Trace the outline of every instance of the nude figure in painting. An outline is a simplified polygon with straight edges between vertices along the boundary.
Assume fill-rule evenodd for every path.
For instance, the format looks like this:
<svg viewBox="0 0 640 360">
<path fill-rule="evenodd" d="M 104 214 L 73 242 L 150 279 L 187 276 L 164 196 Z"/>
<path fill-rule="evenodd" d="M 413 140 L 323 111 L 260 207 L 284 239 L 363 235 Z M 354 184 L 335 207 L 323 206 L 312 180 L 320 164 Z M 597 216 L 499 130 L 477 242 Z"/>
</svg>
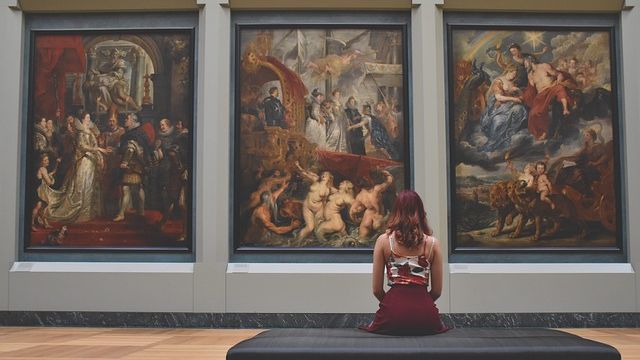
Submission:
<svg viewBox="0 0 640 360">
<path fill-rule="evenodd" d="M 290 174 L 285 174 L 284 176 L 280 176 L 281 174 L 279 170 L 274 170 L 272 175 L 262 180 L 256 190 L 252 192 L 247 202 L 241 207 L 241 211 L 244 212 L 253 209 L 261 203 L 261 194 L 266 191 L 268 192 L 273 190 L 274 187 L 278 185 L 283 186 L 286 182 L 290 180 L 291 176 Z"/>
<path fill-rule="evenodd" d="M 341 235 L 347 235 L 346 225 L 342 218 L 341 210 L 351 206 L 354 201 L 353 185 L 350 181 L 346 180 L 340 183 L 338 192 L 331 194 L 324 209 L 324 221 L 320 223 L 316 232 L 316 236 L 320 239 L 324 239 L 328 235 L 337 233 Z"/>
<path fill-rule="evenodd" d="M 288 226 L 278 226 L 273 221 L 274 213 L 274 209 L 277 209 L 276 202 L 279 197 L 289 184 L 285 181 L 279 189 L 273 192 L 267 191 L 263 191 L 260 195 L 261 204 L 252 211 L 250 226 L 244 239 L 244 243 L 270 243 L 272 234 L 283 235 L 292 231 L 300 226 L 300 221 L 294 218 Z"/>
<path fill-rule="evenodd" d="M 534 57 L 525 57 L 525 63 L 528 73 L 529 86 L 525 90 L 523 97 L 525 102 L 530 109 L 528 119 L 528 127 L 531 134 L 538 140 L 545 140 L 551 136 L 548 133 L 551 123 L 551 119 L 549 115 L 549 107 L 553 101 L 559 101 L 562 105 L 562 115 L 566 116 L 570 114 L 569 105 L 570 99 L 565 87 L 557 83 L 558 71 L 547 63 L 538 63 Z"/>
<path fill-rule="evenodd" d="M 314 231 L 316 225 L 320 223 L 324 218 L 324 209 L 328 199 L 331 194 L 338 191 L 333 186 L 333 175 L 327 171 L 322 172 L 320 176 L 313 172 L 303 169 L 296 160 L 296 166 L 304 178 L 311 181 L 312 183 L 303 204 L 303 216 L 305 223 L 305 227 L 301 229 L 297 236 L 298 240 L 303 239 Z"/>
<path fill-rule="evenodd" d="M 393 183 L 394 177 L 387 171 L 383 169 L 382 173 L 385 177 L 385 182 L 374 185 L 369 188 L 364 188 L 359 192 L 354 201 L 349 212 L 351 218 L 357 223 L 358 214 L 364 210 L 359 227 L 359 238 L 362 240 L 368 239 L 369 236 L 376 231 L 381 229 L 383 225 L 384 209 L 382 202 L 382 194 Z"/>
</svg>

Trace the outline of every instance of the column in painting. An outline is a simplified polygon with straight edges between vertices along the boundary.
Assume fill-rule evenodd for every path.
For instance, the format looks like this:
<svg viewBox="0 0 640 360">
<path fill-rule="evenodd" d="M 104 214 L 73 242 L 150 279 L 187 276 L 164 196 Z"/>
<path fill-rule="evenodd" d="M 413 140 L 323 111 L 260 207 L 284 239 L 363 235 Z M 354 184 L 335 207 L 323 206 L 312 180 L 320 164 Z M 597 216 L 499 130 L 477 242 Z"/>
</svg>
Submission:
<svg viewBox="0 0 640 360">
<path fill-rule="evenodd" d="M 190 63 L 191 59 L 189 46 L 181 36 L 175 36 L 169 40 L 170 60 L 171 67 L 170 72 L 171 79 L 170 98 L 170 107 L 169 112 L 170 116 L 173 121 L 181 120 L 184 121 L 190 117 L 191 109 L 185 105 L 185 99 L 190 95 Z"/>
<path fill-rule="evenodd" d="M 141 77 L 145 74 L 140 72 L 140 64 L 142 64 L 139 48 L 133 46 L 130 53 L 131 77 L 130 83 L 129 94 L 134 100 L 136 104 L 140 104 L 140 99 Z"/>
</svg>

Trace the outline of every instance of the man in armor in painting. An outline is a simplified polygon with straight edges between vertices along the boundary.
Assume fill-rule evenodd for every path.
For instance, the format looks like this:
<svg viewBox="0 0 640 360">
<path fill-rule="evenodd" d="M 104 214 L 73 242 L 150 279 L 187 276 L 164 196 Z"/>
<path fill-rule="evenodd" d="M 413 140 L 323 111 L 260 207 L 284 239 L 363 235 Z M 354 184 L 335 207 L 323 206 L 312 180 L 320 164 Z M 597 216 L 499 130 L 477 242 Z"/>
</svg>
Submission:
<svg viewBox="0 0 640 360">
<path fill-rule="evenodd" d="M 149 155 L 149 141 L 145 132 L 141 129 L 140 124 L 136 115 L 130 112 L 125 119 L 124 124 L 127 132 L 121 137 L 120 147 L 121 159 L 120 166 L 121 172 L 120 184 L 122 191 L 120 202 L 120 210 L 114 218 L 113 222 L 123 221 L 127 210 L 133 207 L 133 194 L 137 194 L 136 205 L 138 215 L 143 216 L 145 208 L 145 193 L 143 185 L 143 178 L 146 161 Z"/>
<path fill-rule="evenodd" d="M 106 156 L 106 170 L 104 174 L 104 186 L 103 188 L 107 196 L 115 194 L 119 186 L 118 182 L 119 180 L 116 176 L 120 167 L 120 163 L 121 159 L 117 153 L 122 137 L 125 133 L 124 127 L 120 126 L 118 121 L 117 114 L 113 113 L 107 121 L 106 128 L 102 131 L 98 137 L 98 142 L 99 146 L 113 151 Z M 107 213 L 111 214 L 119 210 L 120 206 L 111 202 L 106 202 L 105 204 Z"/>
<path fill-rule="evenodd" d="M 285 109 L 282 103 L 278 97 L 279 95 L 279 91 L 277 87 L 273 87 L 269 89 L 269 96 L 263 100 L 263 107 L 264 107 L 266 126 L 272 126 L 285 127 L 284 118 L 285 113 Z"/>
</svg>

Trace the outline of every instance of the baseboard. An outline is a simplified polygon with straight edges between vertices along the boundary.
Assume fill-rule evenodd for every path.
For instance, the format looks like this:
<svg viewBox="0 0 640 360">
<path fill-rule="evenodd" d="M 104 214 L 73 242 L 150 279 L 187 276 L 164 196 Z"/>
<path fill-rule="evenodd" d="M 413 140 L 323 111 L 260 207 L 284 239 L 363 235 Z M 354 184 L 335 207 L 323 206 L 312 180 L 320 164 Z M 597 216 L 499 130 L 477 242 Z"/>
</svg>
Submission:
<svg viewBox="0 0 640 360">
<path fill-rule="evenodd" d="M 52 311 L 0 311 L 0 326 L 68 326 L 91 327 L 137 327 L 160 328 L 349 328 L 368 323 L 373 319 L 373 314 L 335 313 L 172 313 L 150 312 L 74 312 Z M 640 328 L 640 313 L 452 313 L 442 315 L 444 323 L 450 327 L 534 327 L 557 328 Z"/>
</svg>

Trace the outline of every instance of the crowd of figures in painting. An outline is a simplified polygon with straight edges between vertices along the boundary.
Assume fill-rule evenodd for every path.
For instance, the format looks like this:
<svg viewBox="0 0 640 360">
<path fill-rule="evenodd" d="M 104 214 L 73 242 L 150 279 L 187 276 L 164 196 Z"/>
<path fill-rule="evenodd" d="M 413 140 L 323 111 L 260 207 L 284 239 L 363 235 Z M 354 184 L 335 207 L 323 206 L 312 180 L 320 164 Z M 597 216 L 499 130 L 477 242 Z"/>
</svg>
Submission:
<svg viewBox="0 0 640 360">
<path fill-rule="evenodd" d="M 453 106 L 450 112 L 450 124 L 455 172 L 455 240 L 458 247 L 612 247 L 618 244 L 615 159 L 616 129 L 610 37 L 609 31 L 503 31 L 454 29 L 451 38 L 452 54 L 450 86 Z"/>
<path fill-rule="evenodd" d="M 189 88 L 191 75 L 190 41 L 188 35 L 48 35 L 36 38 L 34 66 L 35 89 L 31 106 L 33 115 L 30 164 L 29 192 L 30 246 L 98 248 L 190 246 L 185 244 L 188 234 L 189 183 L 191 158 L 191 137 L 189 133 L 192 96 Z"/>
</svg>

